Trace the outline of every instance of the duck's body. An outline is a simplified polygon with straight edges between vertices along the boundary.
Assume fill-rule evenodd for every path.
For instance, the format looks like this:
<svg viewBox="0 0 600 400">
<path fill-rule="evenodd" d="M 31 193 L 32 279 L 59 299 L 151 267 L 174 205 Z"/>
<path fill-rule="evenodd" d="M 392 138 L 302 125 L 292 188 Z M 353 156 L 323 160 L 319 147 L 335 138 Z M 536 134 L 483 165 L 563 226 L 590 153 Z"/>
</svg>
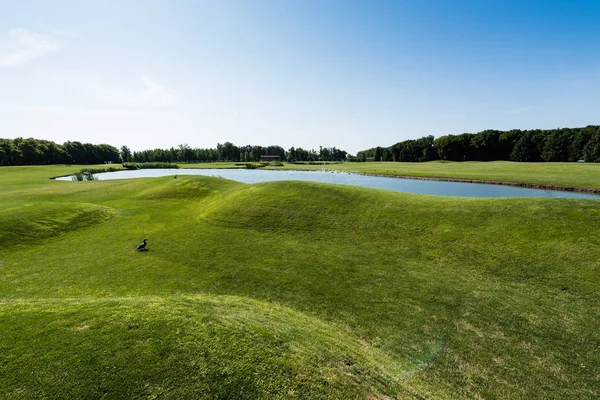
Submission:
<svg viewBox="0 0 600 400">
<path fill-rule="evenodd" d="M 144 242 L 137 246 L 138 247 L 134 250 L 139 251 L 147 251 L 146 247 L 147 243 L 147 239 L 145 239 L 142 241 Z"/>
</svg>

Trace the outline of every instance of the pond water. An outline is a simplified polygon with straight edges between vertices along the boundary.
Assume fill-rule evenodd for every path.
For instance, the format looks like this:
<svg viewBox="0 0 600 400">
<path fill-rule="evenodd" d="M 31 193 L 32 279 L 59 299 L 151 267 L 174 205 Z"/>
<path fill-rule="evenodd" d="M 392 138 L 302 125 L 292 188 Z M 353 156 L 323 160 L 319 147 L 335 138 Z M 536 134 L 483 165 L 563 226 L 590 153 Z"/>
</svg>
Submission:
<svg viewBox="0 0 600 400">
<path fill-rule="evenodd" d="M 157 177 L 179 175 L 199 175 L 219 177 L 246 183 L 255 183 L 286 180 L 296 180 L 349 185 L 411 193 L 448 196 L 469 197 L 535 197 L 558 198 L 577 198 L 600 199 L 600 195 L 587 193 L 536 189 L 499 185 L 409 179 L 361 175 L 352 173 L 325 171 L 287 171 L 265 170 L 235 169 L 140 169 L 96 174 L 95 177 L 100 180 L 126 179 L 148 177 Z M 63 177 L 56 179 L 70 181 L 72 177 Z"/>
</svg>

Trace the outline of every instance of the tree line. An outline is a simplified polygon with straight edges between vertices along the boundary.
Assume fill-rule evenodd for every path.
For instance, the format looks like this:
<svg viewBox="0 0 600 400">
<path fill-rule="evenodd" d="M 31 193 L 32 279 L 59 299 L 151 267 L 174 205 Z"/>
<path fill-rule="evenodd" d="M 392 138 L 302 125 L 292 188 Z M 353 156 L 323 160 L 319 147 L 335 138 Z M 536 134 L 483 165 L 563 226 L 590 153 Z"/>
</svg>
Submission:
<svg viewBox="0 0 600 400">
<path fill-rule="evenodd" d="M 256 145 L 236 146 L 230 142 L 220 143 L 214 148 L 193 148 L 186 144 L 166 149 L 157 149 L 132 152 L 126 145 L 119 148 L 106 144 L 96 144 L 68 141 L 61 145 L 51 141 L 31 138 L 0 139 L 0 165 L 81 164 L 91 164 L 129 162 L 213 162 L 217 161 L 246 162 L 260 161 L 262 155 L 278 155 L 282 161 L 293 162 L 338 161 L 378 161 L 423 162 L 435 160 L 464 161 L 481 161 L 508 160 L 522 162 L 554 161 L 559 162 L 575 161 L 600 162 L 600 125 L 591 125 L 583 128 L 561 128 L 549 130 L 512 130 L 508 131 L 488 130 L 477 133 L 465 133 L 458 135 L 446 135 L 436 138 L 430 135 L 417 139 L 402 141 L 388 147 L 376 147 L 358 152 L 356 158 L 336 147 L 321 147 L 317 150 L 292 147 L 286 150 L 280 146 L 260 146 Z"/>
<path fill-rule="evenodd" d="M 72 142 L 68 141 L 61 145 L 52 141 L 30 138 L 4 139 L 0 138 L 0 165 L 32 165 L 55 164 L 98 164 L 106 162 L 113 162 L 118 163 L 121 161 L 119 149 L 106 144 L 101 144 L 97 145 L 89 143 Z"/>
<path fill-rule="evenodd" d="M 445 135 L 436 139 L 432 136 L 427 136 L 419 139 L 403 141 L 388 147 L 377 147 L 358 152 L 356 157 L 360 161 L 392 161 L 419 162 L 436 160 L 463 161 L 482 161 L 505 160 L 521 162 L 538 162 L 542 161 L 563 162 L 583 160 L 587 162 L 600 162 L 600 126 L 591 125 L 583 128 L 561 128 L 549 130 L 521 130 L 517 129 L 508 131 L 488 130 L 477 133 L 465 133 L 458 135 Z"/>
<path fill-rule="evenodd" d="M 278 155 L 281 161 L 295 162 L 316 161 L 344 161 L 347 157 L 347 152 L 334 147 L 330 148 L 320 146 L 318 151 L 292 147 L 288 150 L 276 145 L 263 147 L 256 145 L 237 146 L 229 142 L 217 144 L 216 148 L 192 148 L 186 144 L 181 144 L 177 147 L 172 147 L 168 149 L 159 149 L 130 152 L 126 145 L 121 148 L 122 157 L 124 161 L 143 162 L 213 162 L 218 161 L 241 162 L 251 162 L 260 161 L 262 155 Z"/>
<path fill-rule="evenodd" d="M 159 149 L 139 151 L 131 151 L 128 146 L 123 146 L 119 149 L 111 145 L 84 143 L 73 141 L 68 141 L 61 145 L 52 141 L 30 138 L 0 139 L 0 165 L 6 166 L 11 165 L 77 164 L 99 164 L 107 162 L 115 163 L 126 162 L 179 162 L 183 163 L 224 161 L 239 162 L 249 162 L 260 161 L 262 155 L 278 155 L 282 161 L 294 162 L 311 161 L 342 161 L 346 159 L 348 153 L 334 147 L 330 148 L 320 147 L 318 151 L 292 147 L 287 151 L 279 146 L 236 146 L 230 142 L 219 144 L 214 148 L 192 148 L 188 145 L 184 144 L 166 149 Z"/>
</svg>

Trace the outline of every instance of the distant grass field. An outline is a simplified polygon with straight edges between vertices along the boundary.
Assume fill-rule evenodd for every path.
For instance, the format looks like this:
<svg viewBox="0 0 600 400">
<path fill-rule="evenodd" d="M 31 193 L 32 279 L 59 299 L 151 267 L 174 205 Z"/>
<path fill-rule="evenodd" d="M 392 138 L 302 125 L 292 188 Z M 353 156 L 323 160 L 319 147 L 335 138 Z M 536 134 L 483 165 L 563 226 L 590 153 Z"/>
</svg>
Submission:
<svg viewBox="0 0 600 400">
<path fill-rule="evenodd" d="M 600 202 L 593 200 L 555 199 L 474 199 L 427 196 L 304 182 L 277 182 L 249 185 L 200 175 L 112 181 L 58 182 L 47 178 L 77 171 L 78 166 L 0 167 L 0 398 L 203 398 L 476 399 L 597 399 L 600 395 Z M 147 237 L 149 252 L 136 253 L 133 249 Z M 583 181 L 585 175 L 570 169 L 572 178 Z M 587 182 L 596 186 L 597 176 Z"/>
</svg>

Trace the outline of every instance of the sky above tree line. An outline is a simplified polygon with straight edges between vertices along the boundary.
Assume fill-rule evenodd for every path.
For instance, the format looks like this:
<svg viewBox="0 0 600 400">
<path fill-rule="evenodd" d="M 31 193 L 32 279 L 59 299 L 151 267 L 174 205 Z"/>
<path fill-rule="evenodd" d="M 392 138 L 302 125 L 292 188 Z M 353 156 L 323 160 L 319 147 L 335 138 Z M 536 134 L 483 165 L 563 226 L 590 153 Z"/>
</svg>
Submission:
<svg viewBox="0 0 600 400">
<path fill-rule="evenodd" d="M 277 145 L 310 148 L 337 146 L 352 153 L 376 146 L 387 146 L 406 139 L 494 129 L 498 130 L 573 127 L 599 123 L 600 97 L 600 5 L 599 1 L 499 0 L 313 1 L 309 0 L 201 1 L 23 1 L 2 2 L 0 17 L 0 138 L 31 137 L 62 142 L 70 140 L 128 146 L 133 150 L 172 147 L 184 142 L 193 147 L 213 147 L 218 143 Z"/>
</svg>

